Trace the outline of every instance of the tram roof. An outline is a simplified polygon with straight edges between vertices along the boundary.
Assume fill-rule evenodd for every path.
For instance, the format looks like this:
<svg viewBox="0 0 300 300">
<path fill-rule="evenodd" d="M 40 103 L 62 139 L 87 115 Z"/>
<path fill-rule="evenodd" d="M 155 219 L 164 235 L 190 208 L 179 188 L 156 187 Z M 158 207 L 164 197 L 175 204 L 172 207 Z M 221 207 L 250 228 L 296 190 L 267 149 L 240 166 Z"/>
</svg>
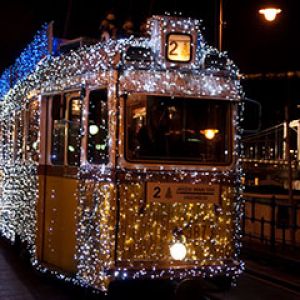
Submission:
<svg viewBox="0 0 300 300">
<path fill-rule="evenodd" d="M 153 16 L 148 21 L 148 37 L 132 37 L 95 43 L 96 41 L 88 42 L 84 38 L 80 38 L 62 43 L 62 41 L 52 36 L 52 24 L 46 24 L 38 31 L 33 40 L 23 51 L 12 66 L 4 70 L 0 78 L 0 99 L 4 98 L 13 87 L 20 86 L 25 87 L 26 85 L 32 87 L 39 86 L 46 82 L 52 82 L 70 78 L 99 72 L 99 70 L 108 71 L 112 69 L 147 70 L 178 70 L 182 72 L 192 72 L 196 74 L 208 73 L 214 75 L 236 78 L 238 72 L 233 62 L 229 60 L 226 53 L 221 53 L 216 49 L 208 45 L 203 38 L 200 21 L 195 19 L 169 16 Z M 185 63 L 167 60 L 165 56 L 166 34 L 173 35 L 179 34 L 185 39 L 190 36 L 190 48 L 194 51 L 191 61 Z M 76 43 L 81 47 L 62 54 L 63 50 L 67 44 L 72 48 Z"/>
</svg>

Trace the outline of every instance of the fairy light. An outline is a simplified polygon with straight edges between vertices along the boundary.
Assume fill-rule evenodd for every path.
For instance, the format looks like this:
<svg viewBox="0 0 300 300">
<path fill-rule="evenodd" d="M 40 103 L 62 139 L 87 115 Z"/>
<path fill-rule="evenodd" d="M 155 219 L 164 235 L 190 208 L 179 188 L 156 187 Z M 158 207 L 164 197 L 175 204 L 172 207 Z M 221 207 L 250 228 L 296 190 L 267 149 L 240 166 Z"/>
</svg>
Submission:
<svg viewBox="0 0 300 300">
<path fill-rule="evenodd" d="M 9 75 L 7 69 L 0 78 L 0 96 L 3 100 L 0 109 L 1 135 L 0 152 L 1 158 L 0 175 L 2 179 L 0 185 L 0 233 L 13 242 L 17 233 L 27 244 L 32 258 L 32 264 L 42 272 L 50 272 L 61 279 L 91 286 L 105 291 L 111 280 L 133 278 L 183 278 L 196 276 L 209 277 L 224 273 L 233 277 L 239 276 L 244 265 L 239 259 L 240 238 L 241 192 L 240 178 L 242 171 L 239 162 L 235 169 L 227 170 L 223 168 L 204 166 L 195 169 L 176 166 L 161 166 L 157 171 L 149 171 L 146 165 L 138 163 L 130 170 L 120 163 L 114 168 L 112 163 L 95 165 L 82 160 L 77 176 L 78 182 L 76 217 L 76 248 L 75 255 L 77 267 L 76 278 L 69 278 L 57 271 L 49 270 L 38 260 L 36 240 L 38 221 L 36 209 L 39 199 L 38 159 L 40 155 L 41 96 L 28 96 L 34 89 L 37 95 L 53 93 L 72 88 L 80 90 L 83 86 L 108 87 L 108 123 L 110 127 L 110 138 L 103 143 L 94 145 L 97 151 L 103 151 L 103 161 L 124 161 L 122 139 L 116 142 L 117 124 L 123 124 L 119 96 L 134 93 L 148 93 L 222 99 L 234 102 L 238 109 L 234 113 L 233 125 L 235 129 L 233 155 L 237 160 L 241 151 L 239 122 L 243 108 L 238 102 L 242 94 L 237 68 L 225 53 L 221 53 L 206 44 L 201 33 L 201 22 L 193 19 L 153 16 L 147 24 L 151 38 L 130 38 L 83 47 L 64 55 L 53 57 L 46 53 L 45 27 L 35 44 L 43 49 L 23 56 L 16 65 L 19 80 L 13 80 L 13 85 L 7 83 Z M 149 181 L 178 182 L 220 185 L 221 203 L 217 205 L 198 202 L 188 203 L 145 202 L 145 183 Z M 193 33 L 192 46 L 194 55 L 190 63 L 180 65 L 167 61 L 161 47 L 165 44 L 164 36 L 170 31 L 185 34 Z M 175 227 L 184 231 L 186 254 L 179 257 L 186 267 L 178 268 L 178 262 L 170 256 L 170 245 L 174 244 L 173 231 Z M 150 54 L 146 50 L 139 61 L 131 61 L 121 55 L 130 47 L 138 47 L 142 49 L 151 49 Z M 52 238 L 56 228 L 57 211 L 53 208 L 48 229 L 48 247 L 55 251 Z M 85 134 L 97 135 L 99 128 L 91 127 L 80 132 L 76 141 L 78 145 Z M 87 117 L 87 108 L 83 102 L 83 122 Z M 25 142 L 24 132 L 32 132 L 32 137 Z M 54 200 L 58 197 L 55 189 L 50 192 Z M 168 264 L 168 268 L 160 269 L 161 263 Z M 24 63 L 24 57 L 28 57 L 30 63 Z M 117 78 L 116 70 L 122 70 Z M 27 110 L 28 116 L 21 115 Z M 120 174 L 121 180 L 114 173 Z M 108 146 L 110 151 L 104 151 Z"/>
</svg>

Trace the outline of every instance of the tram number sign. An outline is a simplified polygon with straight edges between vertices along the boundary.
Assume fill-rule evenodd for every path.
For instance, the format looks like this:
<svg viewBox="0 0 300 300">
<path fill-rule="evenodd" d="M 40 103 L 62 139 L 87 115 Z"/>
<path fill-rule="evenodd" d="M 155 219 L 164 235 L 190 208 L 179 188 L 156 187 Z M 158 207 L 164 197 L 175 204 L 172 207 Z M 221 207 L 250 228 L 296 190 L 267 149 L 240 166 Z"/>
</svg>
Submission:
<svg viewBox="0 0 300 300">
<path fill-rule="evenodd" d="M 167 37 L 167 58 L 169 61 L 180 62 L 189 62 L 191 59 L 191 36 L 186 34 L 169 34 Z"/>
<path fill-rule="evenodd" d="M 150 202 L 163 202 L 167 203 L 176 202 L 195 202 L 210 203 L 214 203 L 218 204 L 220 197 L 220 185 L 196 184 L 174 183 L 162 183 L 148 182 L 146 187 L 147 201 Z"/>
</svg>

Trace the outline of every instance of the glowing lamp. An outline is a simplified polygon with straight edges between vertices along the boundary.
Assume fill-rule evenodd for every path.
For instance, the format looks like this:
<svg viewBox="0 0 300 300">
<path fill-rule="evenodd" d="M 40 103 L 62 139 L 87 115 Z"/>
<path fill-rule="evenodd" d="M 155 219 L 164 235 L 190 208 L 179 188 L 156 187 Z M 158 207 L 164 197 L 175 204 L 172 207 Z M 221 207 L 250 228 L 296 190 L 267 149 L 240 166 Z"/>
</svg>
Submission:
<svg viewBox="0 0 300 300">
<path fill-rule="evenodd" d="M 90 125 L 89 127 L 89 131 L 90 135 L 96 135 L 99 131 L 99 127 L 96 125 Z"/>
<path fill-rule="evenodd" d="M 183 260 L 185 258 L 187 251 L 186 246 L 183 244 L 179 242 L 177 242 L 170 246 L 170 251 L 171 257 L 175 260 Z"/>
<path fill-rule="evenodd" d="M 105 150 L 106 146 L 105 144 L 96 144 L 95 146 L 96 150 L 100 151 L 101 150 Z"/>
<path fill-rule="evenodd" d="M 201 130 L 200 133 L 204 135 L 206 139 L 210 140 L 214 139 L 215 135 L 220 131 L 216 129 L 204 129 L 206 130 Z"/>
<path fill-rule="evenodd" d="M 167 57 L 169 61 L 178 62 L 189 62 L 191 59 L 191 42 L 192 44 L 191 36 L 186 34 L 169 34 L 167 38 Z"/>
<path fill-rule="evenodd" d="M 259 13 L 264 15 L 265 19 L 270 22 L 274 21 L 279 13 L 281 13 L 281 9 L 275 8 L 273 8 L 269 7 L 271 8 L 267 8 L 261 9 L 260 8 Z"/>
<path fill-rule="evenodd" d="M 75 150 L 74 146 L 70 145 L 69 144 L 68 149 L 70 152 L 75 152 Z"/>
<path fill-rule="evenodd" d="M 36 141 L 32 143 L 32 147 L 34 150 L 38 150 L 38 145 L 39 147 L 38 142 L 39 141 Z"/>
</svg>

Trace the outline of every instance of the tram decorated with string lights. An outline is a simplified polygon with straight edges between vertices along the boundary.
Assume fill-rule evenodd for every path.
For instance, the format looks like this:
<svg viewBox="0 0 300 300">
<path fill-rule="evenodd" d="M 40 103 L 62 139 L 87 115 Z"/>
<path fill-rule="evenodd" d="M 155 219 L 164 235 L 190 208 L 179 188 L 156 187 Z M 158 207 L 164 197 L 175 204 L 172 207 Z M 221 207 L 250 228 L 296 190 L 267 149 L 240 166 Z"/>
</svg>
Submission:
<svg viewBox="0 0 300 300">
<path fill-rule="evenodd" d="M 110 281 L 128 279 L 156 279 L 161 278 L 178 279 L 223 276 L 233 278 L 241 273 L 244 264 L 239 260 L 240 239 L 241 191 L 240 180 L 241 170 L 239 165 L 240 141 L 241 90 L 237 69 L 227 55 L 206 44 L 202 34 L 200 21 L 189 18 L 166 16 L 153 16 L 148 21 L 148 36 L 111 40 L 66 51 L 54 47 L 60 43 L 52 36 L 51 27 L 46 25 L 37 33 L 34 40 L 21 54 L 14 66 L 4 71 L 0 79 L 0 156 L 0 234 L 12 241 L 21 240 L 27 247 L 33 265 L 40 270 L 52 272 L 61 278 L 70 279 L 101 290 L 106 290 Z"/>
</svg>

